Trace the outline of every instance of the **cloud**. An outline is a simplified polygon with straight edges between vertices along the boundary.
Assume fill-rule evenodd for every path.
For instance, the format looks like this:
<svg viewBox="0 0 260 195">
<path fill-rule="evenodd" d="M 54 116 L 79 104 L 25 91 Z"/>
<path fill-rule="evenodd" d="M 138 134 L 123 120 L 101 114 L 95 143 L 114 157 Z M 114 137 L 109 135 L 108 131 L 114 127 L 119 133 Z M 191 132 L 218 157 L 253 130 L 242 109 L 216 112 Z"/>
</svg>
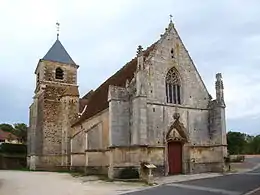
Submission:
<svg viewBox="0 0 260 195">
<path fill-rule="evenodd" d="M 168 15 L 172 13 L 175 25 L 183 41 L 207 86 L 213 97 L 215 93 L 214 87 L 215 75 L 218 71 L 223 73 L 227 109 L 228 129 L 238 129 L 242 131 L 253 132 L 257 131 L 257 123 L 248 121 L 255 121 L 259 117 L 260 108 L 257 104 L 260 100 L 259 94 L 260 90 L 258 73 L 260 69 L 259 65 L 260 61 L 259 53 L 260 35 L 260 15 L 258 14 L 260 2 L 256 0 L 246 1 L 241 0 L 219 1 L 191 0 L 176 1 L 170 0 L 155 1 L 145 0 L 94 0 L 23 0 L 0 0 L 0 20 L 1 24 L 0 37 L 0 88 L 1 92 L 0 101 L 0 122 L 7 122 L 28 121 L 28 108 L 31 102 L 35 85 L 34 71 L 39 59 L 43 57 L 55 40 L 56 29 L 55 25 L 56 21 L 60 21 L 60 37 L 63 44 L 74 60 L 80 65 L 79 72 L 79 81 L 81 94 L 97 87 L 107 78 L 135 56 L 137 45 L 141 44 L 146 47 L 158 40 L 168 23 Z M 254 130 L 248 131 L 247 124 Z"/>
</svg>

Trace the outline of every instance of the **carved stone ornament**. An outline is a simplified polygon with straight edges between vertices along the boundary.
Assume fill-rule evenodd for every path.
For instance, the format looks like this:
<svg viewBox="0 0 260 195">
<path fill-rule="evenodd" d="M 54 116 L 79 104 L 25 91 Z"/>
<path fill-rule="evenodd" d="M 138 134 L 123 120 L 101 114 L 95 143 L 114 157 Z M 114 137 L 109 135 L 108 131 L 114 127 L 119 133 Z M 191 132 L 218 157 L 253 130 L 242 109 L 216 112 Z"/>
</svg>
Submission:
<svg viewBox="0 0 260 195">
<path fill-rule="evenodd" d="M 185 132 L 185 128 L 183 124 L 179 121 L 180 117 L 180 114 L 178 113 L 174 113 L 173 117 L 175 120 L 170 127 L 166 135 L 166 139 L 168 142 L 171 141 L 176 141 L 187 142 L 188 140 L 187 136 Z"/>
</svg>

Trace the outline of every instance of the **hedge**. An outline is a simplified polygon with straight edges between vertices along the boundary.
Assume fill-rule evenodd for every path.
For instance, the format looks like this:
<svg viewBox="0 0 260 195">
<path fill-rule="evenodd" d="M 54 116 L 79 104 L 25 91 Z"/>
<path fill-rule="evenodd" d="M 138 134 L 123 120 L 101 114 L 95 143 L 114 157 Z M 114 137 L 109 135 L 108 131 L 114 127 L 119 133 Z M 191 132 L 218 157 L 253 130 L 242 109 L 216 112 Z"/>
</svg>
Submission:
<svg viewBox="0 0 260 195">
<path fill-rule="evenodd" d="M 7 143 L 4 143 L 0 144 L 0 153 L 18 154 L 26 154 L 27 152 L 27 146 L 24 144 L 13 144 Z"/>
</svg>

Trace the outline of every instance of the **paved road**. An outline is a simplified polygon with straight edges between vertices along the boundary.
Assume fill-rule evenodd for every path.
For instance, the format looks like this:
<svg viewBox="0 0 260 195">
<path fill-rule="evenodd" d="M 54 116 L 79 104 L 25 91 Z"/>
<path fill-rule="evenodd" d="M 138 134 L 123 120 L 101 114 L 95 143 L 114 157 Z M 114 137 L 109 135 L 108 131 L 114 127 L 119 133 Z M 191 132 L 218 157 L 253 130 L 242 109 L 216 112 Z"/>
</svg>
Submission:
<svg viewBox="0 0 260 195">
<path fill-rule="evenodd" d="M 249 173 L 245 173 L 229 175 L 211 178 L 188 181 L 184 182 L 174 183 L 164 185 L 146 190 L 133 193 L 129 193 L 126 195 L 155 195 L 159 194 L 164 195 L 187 195 L 191 194 L 196 195 L 218 195 L 222 194 L 231 195 L 241 195 L 260 187 L 260 172 L 253 172 Z M 260 190 L 258 194 L 260 195 Z"/>
<path fill-rule="evenodd" d="M 251 191 L 260 187 L 260 168 L 254 170 L 243 173 L 237 174 L 232 174 L 218 177 L 203 179 L 194 180 L 182 182 L 174 183 L 167 184 L 145 190 L 132 193 L 128 193 L 124 195 L 159 195 L 157 194 L 164 195 L 191 195 L 189 194 L 196 195 L 241 195 L 246 194 Z M 260 189 L 258 191 L 251 194 L 253 195 L 260 195 Z M 250 159 L 253 161 L 259 161 L 259 159 Z"/>
</svg>

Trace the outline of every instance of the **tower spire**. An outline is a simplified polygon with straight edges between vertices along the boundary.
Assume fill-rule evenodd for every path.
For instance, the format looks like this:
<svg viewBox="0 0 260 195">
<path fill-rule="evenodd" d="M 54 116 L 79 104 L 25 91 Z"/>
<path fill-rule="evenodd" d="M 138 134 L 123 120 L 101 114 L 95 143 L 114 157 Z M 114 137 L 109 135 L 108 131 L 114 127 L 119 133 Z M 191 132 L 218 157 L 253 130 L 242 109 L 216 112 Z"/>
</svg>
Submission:
<svg viewBox="0 0 260 195">
<path fill-rule="evenodd" d="M 57 41 L 59 39 L 59 35 L 60 27 L 60 23 L 58 22 L 56 22 L 57 34 Z"/>
</svg>

